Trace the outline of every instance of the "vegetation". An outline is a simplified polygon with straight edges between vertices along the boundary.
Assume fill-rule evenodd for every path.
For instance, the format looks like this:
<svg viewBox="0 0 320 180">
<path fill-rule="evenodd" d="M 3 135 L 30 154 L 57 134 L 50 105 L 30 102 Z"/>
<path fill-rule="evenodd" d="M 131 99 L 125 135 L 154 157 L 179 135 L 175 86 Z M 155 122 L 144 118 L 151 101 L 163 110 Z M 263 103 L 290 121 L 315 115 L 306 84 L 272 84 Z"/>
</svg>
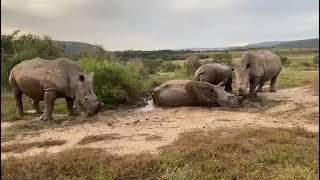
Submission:
<svg viewBox="0 0 320 180">
<path fill-rule="evenodd" d="M 174 72 L 175 70 L 180 68 L 180 66 L 175 64 L 170 61 L 166 61 L 162 63 L 161 66 L 161 70 L 164 72 Z"/>
<path fill-rule="evenodd" d="M 205 132 L 201 131 L 185 133 L 176 141 L 168 147 L 164 147 L 159 155 L 152 155 L 148 154 L 142 155 L 118 156 L 112 155 L 102 149 L 91 149 L 87 148 L 71 149 L 55 154 L 49 154 L 45 153 L 34 156 L 21 158 L 10 157 L 2 160 L 1 175 L 3 179 L 114 179 L 262 179 L 316 179 L 318 174 L 318 164 L 319 160 L 318 151 L 318 134 L 309 132 L 299 128 L 295 129 L 265 129 L 229 129 L 230 135 L 222 135 L 220 131 L 213 131 Z"/>
<path fill-rule="evenodd" d="M 191 56 L 193 57 L 189 57 L 187 61 L 184 65 L 185 68 L 187 73 L 189 74 L 187 75 L 194 75 L 194 74 L 196 71 L 201 65 L 200 61 L 197 59 L 195 58 L 197 57 Z"/>
<path fill-rule="evenodd" d="M 8 83 L 8 78 L 11 70 L 15 65 L 19 63 L 23 60 L 30 59 L 35 57 L 39 57 L 47 59 L 53 59 L 58 57 L 62 57 L 64 54 L 63 47 L 58 46 L 54 44 L 50 37 L 46 35 L 41 37 L 35 35 L 29 34 L 24 34 L 18 37 L 19 30 L 12 33 L 13 34 L 5 35 L 1 35 L 1 47 L 3 51 L 1 55 L 1 88 L 8 88 L 9 84 Z"/>
<path fill-rule="evenodd" d="M 99 99 L 106 104 L 113 105 L 118 105 L 122 103 L 128 102 L 132 102 L 138 98 L 139 93 L 144 90 L 144 86 L 143 82 L 144 78 L 140 73 L 140 69 L 136 66 L 132 66 L 117 62 L 95 61 L 90 59 L 84 58 L 79 61 L 83 69 L 88 72 L 95 72 L 95 91 Z"/>
<path fill-rule="evenodd" d="M 21 153 L 31 148 L 35 147 L 39 148 L 44 147 L 56 146 L 60 146 L 66 143 L 66 141 L 62 140 L 46 140 L 44 141 L 35 142 L 25 143 L 17 143 L 9 144 L 2 146 L 1 147 L 1 152 L 8 152 Z"/>
</svg>

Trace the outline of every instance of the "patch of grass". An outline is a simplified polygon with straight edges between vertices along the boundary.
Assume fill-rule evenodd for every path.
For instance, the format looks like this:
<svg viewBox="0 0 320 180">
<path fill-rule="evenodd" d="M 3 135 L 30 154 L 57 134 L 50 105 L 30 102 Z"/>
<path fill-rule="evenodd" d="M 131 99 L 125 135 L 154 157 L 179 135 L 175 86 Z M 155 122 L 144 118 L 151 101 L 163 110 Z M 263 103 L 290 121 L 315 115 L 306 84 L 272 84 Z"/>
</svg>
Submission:
<svg viewBox="0 0 320 180">
<path fill-rule="evenodd" d="M 118 135 L 121 135 L 117 133 L 113 133 L 109 134 L 105 134 L 93 135 L 87 136 L 82 139 L 76 144 L 83 145 L 95 142 L 102 141 L 108 141 L 117 139 L 121 139 L 123 137 Z"/>
<path fill-rule="evenodd" d="M 1 131 L 1 141 L 5 142 L 13 139 L 18 135 L 22 135 L 31 134 L 39 130 L 54 128 L 66 126 L 70 126 L 81 122 L 79 120 L 75 120 L 74 117 L 72 117 L 68 116 L 62 120 L 62 119 L 50 121 L 41 121 L 36 118 L 36 120 L 24 122 L 17 123 Z"/>
<path fill-rule="evenodd" d="M 31 104 L 31 99 L 23 95 L 23 101 L 25 116 L 20 119 L 15 118 L 16 106 L 15 99 L 12 92 L 8 91 L 2 91 L 1 94 L 1 122 L 8 121 L 25 120 L 29 120 L 35 117 L 40 117 L 41 115 L 42 114 L 31 113 L 27 113 L 27 111 L 34 110 Z M 55 101 L 54 112 L 55 113 L 68 113 L 68 111 L 64 99 L 58 99 Z M 43 102 L 40 102 L 40 105 L 41 109 L 45 109 L 44 108 Z"/>
<path fill-rule="evenodd" d="M 265 128 L 263 129 L 230 129 L 229 133 L 222 134 L 222 131 L 211 131 L 207 132 L 201 131 L 185 133 L 176 141 L 170 145 L 162 148 L 162 152 L 158 155 L 143 154 L 141 155 L 118 156 L 112 155 L 102 149 L 83 148 L 79 149 L 71 149 L 55 154 L 43 154 L 31 157 L 19 158 L 10 157 L 3 160 L 1 170 L 2 174 L 2 178 L 9 179 L 92 179 L 100 177 L 112 179 L 298 179 L 316 179 L 318 172 L 318 163 L 319 159 L 318 152 L 318 134 L 305 131 L 306 130 L 300 128 L 294 129 L 285 129 L 277 128 L 275 129 Z"/>
<path fill-rule="evenodd" d="M 39 148 L 55 146 L 60 146 L 66 143 L 68 141 L 62 140 L 46 140 L 44 141 L 37 142 L 25 143 L 14 143 L 2 146 L 1 147 L 1 152 L 8 152 L 21 153 L 29 149 L 34 147 Z"/>
<path fill-rule="evenodd" d="M 319 80 L 318 71 L 314 72 L 300 71 L 296 71 L 288 69 L 284 69 L 281 71 L 276 83 L 276 87 L 279 89 L 283 89 L 296 87 L 309 85 L 315 88 L 317 88 L 319 85 Z"/>
</svg>

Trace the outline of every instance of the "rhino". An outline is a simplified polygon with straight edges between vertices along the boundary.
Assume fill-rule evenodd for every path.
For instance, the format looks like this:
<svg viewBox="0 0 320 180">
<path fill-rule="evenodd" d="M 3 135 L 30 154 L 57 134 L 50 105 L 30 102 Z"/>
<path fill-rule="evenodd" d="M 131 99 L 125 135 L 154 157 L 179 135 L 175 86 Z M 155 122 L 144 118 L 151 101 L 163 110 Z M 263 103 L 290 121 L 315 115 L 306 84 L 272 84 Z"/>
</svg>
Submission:
<svg viewBox="0 0 320 180">
<path fill-rule="evenodd" d="M 226 65 L 218 64 L 219 63 L 214 63 L 212 64 L 207 64 L 201 65 L 195 73 L 194 80 L 211 83 L 212 84 L 216 85 L 222 82 L 222 81 L 226 81 L 225 84 L 225 90 L 228 92 L 232 92 L 232 74 L 233 68 L 231 68 Z"/>
<path fill-rule="evenodd" d="M 98 113 L 98 112 L 104 105 L 103 103 L 98 101 L 96 95 L 93 90 L 93 82 L 94 74 L 93 72 L 88 75 L 82 72 L 79 63 L 63 58 L 59 58 L 52 60 L 47 60 L 37 57 L 32 59 L 23 61 L 12 68 L 9 77 L 9 83 L 15 97 L 17 109 L 16 114 L 17 117 L 22 117 L 24 113 L 23 110 L 22 96 L 23 94 L 32 99 L 32 106 L 38 113 L 42 113 L 38 102 L 44 101 L 45 109 L 39 120 L 51 120 L 55 100 L 59 98 L 65 98 L 66 104 L 69 111 L 69 115 L 73 116 L 77 114 L 73 103 L 76 102 L 84 109 L 88 116 L 92 116 Z"/>
<path fill-rule="evenodd" d="M 193 106 L 202 106 L 215 107 L 219 106 L 226 107 L 235 107 L 239 106 L 242 102 L 242 97 L 240 96 L 238 97 L 225 91 L 224 89 L 225 81 L 224 81 L 217 85 L 215 85 L 205 82 L 190 80 L 171 80 L 163 83 L 159 86 L 154 89 L 152 96 L 153 101 L 155 105 L 167 107 Z"/>
<path fill-rule="evenodd" d="M 247 89 L 250 84 L 250 88 L 249 95 L 256 96 L 256 92 L 262 92 L 262 87 L 264 86 L 265 82 L 270 80 L 270 87 L 269 91 L 274 92 L 276 91 L 275 87 L 274 87 L 278 76 L 281 70 L 281 57 L 275 54 L 270 51 L 261 50 L 256 52 L 252 52 L 248 51 L 243 54 L 239 63 L 235 66 L 235 71 L 237 90 L 239 95 L 248 95 Z M 256 89 L 257 85 L 259 87 Z"/>
</svg>

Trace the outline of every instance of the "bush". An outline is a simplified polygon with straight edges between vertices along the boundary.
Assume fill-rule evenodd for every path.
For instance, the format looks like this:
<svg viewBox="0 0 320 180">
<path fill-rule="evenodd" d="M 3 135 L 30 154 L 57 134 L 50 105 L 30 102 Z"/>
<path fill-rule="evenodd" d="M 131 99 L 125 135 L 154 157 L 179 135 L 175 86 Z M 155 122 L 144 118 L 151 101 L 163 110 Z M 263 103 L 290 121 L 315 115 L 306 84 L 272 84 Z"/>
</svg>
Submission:
<svg viewBox="0 0 320 180">
<path fill-rule="evenodd" d="M 201 65 L 200 61 L 193 56 L 192 56 L 190 57 L 189 57 L 187 61 L 184 65 L 184 66 L 186 69 L 187 74 L 189 75 L 193 75 L 196 71 Z"/>
<path fill-rule="evenodd" d="M 128 67 L 129 66 L 131 70 L 131 71 L 135 71 L 139 74 L 141 79 L 145 79 L 148 78 L 149 73 L 148 72 L 147 68 L 145 68 L 143 61 L 139 59 L 134 59 L 127 62 Z"/>
<path fill-rule="evenodd" d="M 286 66 L 290 64 L 289 63 L 287 57 L 281 57 L 280 55 L 282 65 Z"/>
<path fill-rule="evenodd" d="M 99 61 L 94 61 L 86 58 L 79 61 L 83 69 L 87 72 L 95 72 L 95 76 L 94 81 L 95 91 L 99 99 L 106 104 L 111 105 L 118 105 L 122 103 L 131 103 L 137 100 L 139 94 L 144 90 L 143 81 L 144 77 L 142 77 L 139 71 L 139 68 L 134 65 L 128 65 L 117 62 Z"/>
<path fill-rule="evenodd" d="M 320 65 L 319 64 L 319 55 L 315 55 L 313 59 L 313 63 L 316 64 Z"/>
<path fill-rule="evenodd" d="M 159 71 L 160 71 L 162 63 L 163 63 L 163 60 L 157 60 L 147 59 L 143 59 L 144 66 L 145 66 L 150 74 L 153 74 Z"/>
<path fill-rule="evenodd" d="M 219 54 L 214 54 L 213 57 L 213 62 L 217 63 L 221 63 L 229 65 L 233 65 L 232 58 L 232 54 L 228 53 L 217 53 Z"/>
<path fill-rule="evenodd" d="M 166 61 L 161 64 L 161 68 L 163 72 L 172 72 L 179 68 L 181 66 L 174 64 L 175 63 L 168 61 Z"/>
</svg>

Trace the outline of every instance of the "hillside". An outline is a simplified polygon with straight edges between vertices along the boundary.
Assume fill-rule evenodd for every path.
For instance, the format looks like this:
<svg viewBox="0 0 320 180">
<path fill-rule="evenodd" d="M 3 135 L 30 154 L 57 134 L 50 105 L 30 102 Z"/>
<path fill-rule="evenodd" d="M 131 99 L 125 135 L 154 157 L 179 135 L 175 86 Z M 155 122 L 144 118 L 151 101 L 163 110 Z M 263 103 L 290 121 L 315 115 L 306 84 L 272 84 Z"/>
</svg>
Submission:
<svg viewBox="0 0 320 180">
<path fill-rule="evenodd" d="M 56 41 L 54 42 L 62 45 L 65 47 L 65 53 L 70 56 L 75 56 L 79 54 L 80 54 L 81 50 L 81 49 L 88 48 L 93 48 L 98 46 L 87 43 L 82 42 L 68 41 Z"/>
<path fill-rule="evenodd" d="M 280 43 L 284 43 L 289 41 L 265 41 L 267 42 L 262 42 L 249 44 L 245 47 L 271 47 L 276 45 Z"/>
<path fill-rule="evenodd" d="M 301 40 L 285 42 L 280 43 L 275 45 L 275 47 L 282 48 L 319 48 L 319 38 L 315 38 L 317 39 L 311 39 Z"/>
</svg>

